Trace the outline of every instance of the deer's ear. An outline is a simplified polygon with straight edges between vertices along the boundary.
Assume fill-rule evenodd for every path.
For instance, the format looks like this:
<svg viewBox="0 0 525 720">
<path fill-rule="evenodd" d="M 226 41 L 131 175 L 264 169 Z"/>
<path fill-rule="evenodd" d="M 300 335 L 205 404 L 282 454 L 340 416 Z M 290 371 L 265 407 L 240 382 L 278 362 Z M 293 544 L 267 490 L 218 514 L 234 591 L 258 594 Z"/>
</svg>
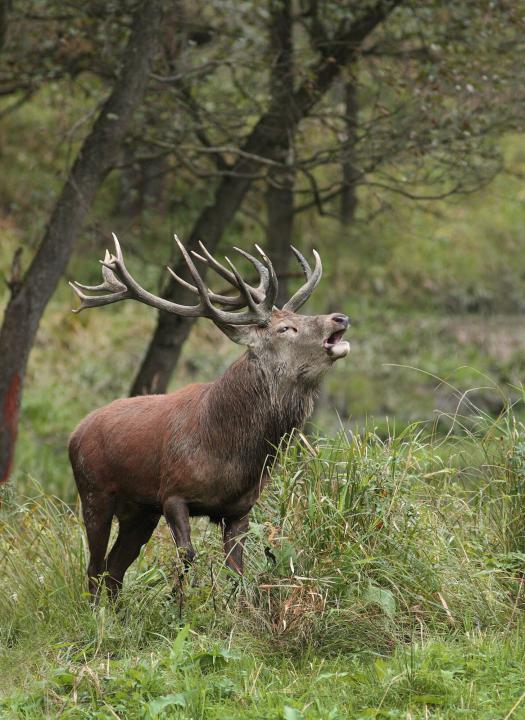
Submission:
<svg viewBox="0 0 525 720">
<path fill-rule="evenodd" d="M 253 347 L 255 345 L 257 337 L 257 329 L 255 325 L 232 325 L 220 323 L 216 321 L 214 322 L 220 330 L 235 343 L 249 347 Z"/>
</svg>

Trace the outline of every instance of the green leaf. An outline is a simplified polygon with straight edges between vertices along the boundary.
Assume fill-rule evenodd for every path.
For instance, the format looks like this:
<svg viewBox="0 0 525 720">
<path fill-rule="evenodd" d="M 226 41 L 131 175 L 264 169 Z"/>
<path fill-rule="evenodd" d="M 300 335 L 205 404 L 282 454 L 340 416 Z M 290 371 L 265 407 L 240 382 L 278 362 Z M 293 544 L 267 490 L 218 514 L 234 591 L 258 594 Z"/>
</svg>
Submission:
<svg viewBox="0 0 525 720">
<path fill-rule="evenodd" d="M 191 663 L 200 667 L 204 671 L 223 668 L 229 660 L 239 659 L 239 655 L 236 653 L 226 649 L 222 648 L 220 649 L 196 654 L 191 659 Z"/>
<path fill-rule="evenodd" d="M 183 655 L 184 647 L 185 642 L 189 632 L 190 627 L 187 623 L 179 632 L 176 637 L 171 650 L 170 655 L 170 664 L 173 669 L 177 667 L 182 659 Z"/>
<path fill-rule="evenodd" d="M 177 693 L 175 694 L 171 694 L 157 698 L 149 702 L 147 708 L 151 718 L 156 718 L 166 707 L 175 706 L 185 708 L 187 705 L 185 694 L 181 693 Z"/>
<path fill-rule="evenodd" d="M 297 562 L 298 553 L 293 545 L 289 541 L 284 540 L 280 547 L 271 547 L 277 562 L 274 571 L 277 575 L 286 577 L 290 576 L 290 572 L 294 573 Z"/>
<path fill-rule="evenodd" d="M 370 582 L 368 587 L 363 594 L 363 599 L 368 603 L 378 605 L 382 610 L 390 619 L 394 618 L 396 611 L 396 603 L 395 598 L 391 591 L 389 590 L 375 585 Z"/>
<path fill-rule="evenodd" d="M 53 674 L 53 679 L 56 685 L 62 687 L 68 687 L 72 686 L 75 680 L 75 676 L 67 669 L 59 669 Z"/>
<path fill-rule="evenodd" d="M 284 720 L 303 720 L 303 714 L 298 710 L 290 706 L 285 705 L 283 711 L 283 716 Z"/>
<path fill-rule="evenodd" d="M 219 679 L 214 683 L 215 690 L 216 689 L 221 697 L 229 697 L 235 693 L 236 687 L 235 683 L 231 679 L 227 677 L 223 677 Z"/>
<path fill-rule="evenodd" d="M 324 672 L 317 676 L 316 681 L 326 680 L 334 678 L 342 678 L 347 676 L 350 674 L 347 672 Z"/>
<path fill-rule="evenodd" d="M 384 659 L 380 658 L 376 658 L 374 662 L 374 668 L 376 673 L 379 680 L 383 680 L 387 676 L 389 668 L 388 664 L 386 663 Z"/>
<path fill-rule="evenodd" d="M 205 652 L 197 655 L 192 658 L 194 664 L 199 666 L 202 671 L 214 670 L 220 669 L 226 665 L 226 659 L 220 654 Z"/>
</svg>

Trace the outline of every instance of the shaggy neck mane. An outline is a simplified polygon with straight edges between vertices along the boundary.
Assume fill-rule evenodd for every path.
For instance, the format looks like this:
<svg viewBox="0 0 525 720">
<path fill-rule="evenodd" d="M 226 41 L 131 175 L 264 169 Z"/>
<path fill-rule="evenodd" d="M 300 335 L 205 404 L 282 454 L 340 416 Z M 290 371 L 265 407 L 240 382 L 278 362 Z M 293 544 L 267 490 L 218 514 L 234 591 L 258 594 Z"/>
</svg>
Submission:
<svg viewBox="0 0 525 720">
<path fill-rule="evenodd" d="M 269 364 L 248 351 L 211 385 L 204 402 L 200 419 L 209 445 L 216 453 L 218 448 L 226 460 L 238 455 L 250 460 L 253 470 L 259 474 L 266 458 L 279 444 L 283 436 L 296 427 L 301 427 L 311 412 L 320 379 L 316 381 L 308 380 L 304 376 L 290 377 L 283 365 Z"/>
</svg>

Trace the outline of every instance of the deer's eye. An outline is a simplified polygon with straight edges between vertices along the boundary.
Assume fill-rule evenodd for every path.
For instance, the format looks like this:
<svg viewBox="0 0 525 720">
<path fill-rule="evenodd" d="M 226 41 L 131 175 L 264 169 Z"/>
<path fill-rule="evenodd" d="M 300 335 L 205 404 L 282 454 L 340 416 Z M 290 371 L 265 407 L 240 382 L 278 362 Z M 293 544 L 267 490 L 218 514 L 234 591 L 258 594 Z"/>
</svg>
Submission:
<svg viewBox="0 0 525 720">
<path fill-rule="evenodd" d="M 277 332 L 279 333 L 283 333 L 288 331 L 291 330 L 295 332 L 297 332 L 297 330 L 295 327 L 291 326 L 282 326 L 278 328 Z"/>
</svg>

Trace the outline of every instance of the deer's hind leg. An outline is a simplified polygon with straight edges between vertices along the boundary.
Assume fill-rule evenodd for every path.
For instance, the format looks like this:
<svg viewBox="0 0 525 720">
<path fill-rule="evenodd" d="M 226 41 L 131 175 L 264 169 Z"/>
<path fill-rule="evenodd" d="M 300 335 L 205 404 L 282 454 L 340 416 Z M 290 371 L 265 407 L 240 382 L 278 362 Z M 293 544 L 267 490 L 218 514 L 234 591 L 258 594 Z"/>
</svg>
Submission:
<svg viewBox="0 0 525 720">
<path fill-rule="evenodd" d="M 100 578 L 105 568 L 105 556 L 110 535 L 112 520 L 116 505 L 115 495 L 99 491 L 88 490 L 81 493 L 82 511 L 87 537 L 90 555 L 87 572 L 89 591 L 93 599 L 97 599 L 100 589 Z"/>
<path fill-rule="evenodd" d="M 116 513 L 119 523 L 119 532 L 116 540 L 109 554 L 106 565 L 107 573 L 106 583 L 110 596 L 114 598 L 118 593 L 121 587 L 125 573 L 129 567 L 138 556 L 141 548 L 150 538 L 158 523 L 161 512 L 155 508 L 128 501 L 120 501 L 117 506 Z"/>
</svg>

